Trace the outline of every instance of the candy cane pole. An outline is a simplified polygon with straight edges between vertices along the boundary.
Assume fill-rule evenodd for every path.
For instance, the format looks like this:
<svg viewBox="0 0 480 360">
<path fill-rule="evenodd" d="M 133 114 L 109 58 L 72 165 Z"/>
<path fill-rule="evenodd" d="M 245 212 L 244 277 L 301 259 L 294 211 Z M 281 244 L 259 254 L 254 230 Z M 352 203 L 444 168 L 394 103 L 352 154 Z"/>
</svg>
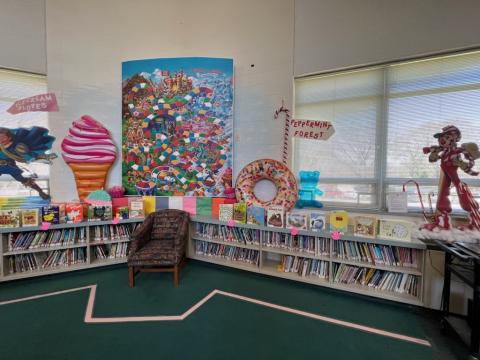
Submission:
<svg viewBox="0 0 480 360">
<path fill-rule="evenodd" d="M 282 162 L 287 166 L 288 158 L 289 134 L 290 111 L 290 110 L 284 106 L 284 102 L 282 99 L 282 103 L 281 107 L 276 110 L 274 114 L 274 119 L 276 120 L 282 112 L 285 113 L 284 139 L 283 144 L 283 149 Z"/>
</svg>

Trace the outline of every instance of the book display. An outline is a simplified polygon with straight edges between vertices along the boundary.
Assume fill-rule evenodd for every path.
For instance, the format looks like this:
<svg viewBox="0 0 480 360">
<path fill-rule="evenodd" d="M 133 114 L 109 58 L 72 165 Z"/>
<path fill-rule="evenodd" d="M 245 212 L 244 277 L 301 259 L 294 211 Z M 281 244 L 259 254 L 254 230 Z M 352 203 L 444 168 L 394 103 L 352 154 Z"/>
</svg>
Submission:
<svg viewBox="0 0 480 360">
<path fill-rule="evenodd" d="M 126 262 L 126 258 L 131 234 L 144 219 L 121 220 L 115 225 L 110 221 L 103 221 L 52 225 L 49 230 L 43 230 L 39 227 L 17 228 L 2 228 L 0 232 L 0 250 L 1 254 L 0 261 L 0 281 L 4 281 L 61 272 L 77 270 L 92 267 Z"/>
<path fill-rule="evenodd" d="M 237 224 L 230 226 L 219 220 L 200 217 L 191 217 L 190 239 L 187 256 L 191 258 L 241 269 L 371 296 L 417 305 L 423 305 L 423 291 L 425 244 L 417 240 L 408 240 L 362 237 L 349 233 L 343 234 L 340 240 L 333 240 L 329 231 L 317 229 L 314 231 L 300 230 L 292 235 L 291 229 L 247 224 Z"/>
</svg>

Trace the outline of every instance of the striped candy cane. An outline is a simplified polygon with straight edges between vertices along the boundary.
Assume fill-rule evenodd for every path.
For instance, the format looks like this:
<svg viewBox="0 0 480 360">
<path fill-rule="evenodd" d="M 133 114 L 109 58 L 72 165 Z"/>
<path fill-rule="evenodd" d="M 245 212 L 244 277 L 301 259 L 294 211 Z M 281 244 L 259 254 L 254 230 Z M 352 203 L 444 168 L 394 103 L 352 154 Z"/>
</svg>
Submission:
<svg viewBox="0 0 480 360">
<path fill-rule="evenodd" d="M 275 121 L 283 111 L 285 114 L 284 139 L 283 144 L 283 149 L 282 162 L 287 166 L 288 158 L 289 134 L 290 111 L 290 110 L 284 106 L 284 102 L 282 99 L 282 103 L 281 107 L 276 110 L 274 116 Z"/>
<path fill-rule="evenodd" d="M 479 206 L 470 190 L 467 184 L 462 182 L 461 185 L 461 190 L 466 194 L 471 210 L 469 214 L 471 222 L 471 224 L 476 230 L 480 230 L 480 215 Z"/>
</svg>

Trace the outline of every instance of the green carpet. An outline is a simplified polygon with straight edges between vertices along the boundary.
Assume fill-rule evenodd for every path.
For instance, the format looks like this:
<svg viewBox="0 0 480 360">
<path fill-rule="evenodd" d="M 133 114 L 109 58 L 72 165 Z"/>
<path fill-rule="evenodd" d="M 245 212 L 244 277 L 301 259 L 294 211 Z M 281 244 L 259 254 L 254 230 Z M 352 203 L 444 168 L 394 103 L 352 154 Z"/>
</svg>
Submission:
<svg viewBox="0 0 480 360">
<path fill-rule="evenodd" d="M 94 313 L 94 317 L 156 315 L 179 315 L 213 290 L 217 289 L 314 313 L 428 340 L 433 347 L 427 347 L 335 325 L 222 296 L 215 296 L 184 321 L 110 324 L 84 324 L 83 319 L 89 292 L 87 290 L 20 303 L 0 306 L 0 349 L 3 359 L 240 359 L 381 359 L 465 359 L 468 355 L 466 348 L 455 338 L 441 334 L 438 329 L 438 317 L 436 313 L 423 309 L 276 278 L 259 275 L 190 260 L 182 273 L 180 287 L 174 289 L 171 274 L 157 273 L 146 273 L 139 275 L 135 289 L 128 288 L 126 266 L 118 266 L 0 284 L 0 301 L 94 284 L 98 284 Z"/>
</svg>

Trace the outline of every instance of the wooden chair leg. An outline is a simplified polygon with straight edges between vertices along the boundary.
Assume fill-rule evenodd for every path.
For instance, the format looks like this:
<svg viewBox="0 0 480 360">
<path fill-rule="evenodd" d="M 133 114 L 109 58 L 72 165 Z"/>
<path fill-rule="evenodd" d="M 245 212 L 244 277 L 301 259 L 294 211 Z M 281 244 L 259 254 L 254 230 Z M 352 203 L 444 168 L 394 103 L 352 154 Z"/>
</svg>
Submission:
<svg viewBox="0 0 480 360">
<path fill-rule="evenodd" d="M 179 267 L 180 266 L 176 265 L 175 264 L 173 273 L 174 281 L 174 286 L 177 287 L 178 287 L 179 283 Z"/>
<path fill-rule="evenodd" d="M 129 287 L 132 288 L 135 286 L 135 273 L 134 268 L 133 266 L 129 266 L 128 269 Z"/>
</svg>

